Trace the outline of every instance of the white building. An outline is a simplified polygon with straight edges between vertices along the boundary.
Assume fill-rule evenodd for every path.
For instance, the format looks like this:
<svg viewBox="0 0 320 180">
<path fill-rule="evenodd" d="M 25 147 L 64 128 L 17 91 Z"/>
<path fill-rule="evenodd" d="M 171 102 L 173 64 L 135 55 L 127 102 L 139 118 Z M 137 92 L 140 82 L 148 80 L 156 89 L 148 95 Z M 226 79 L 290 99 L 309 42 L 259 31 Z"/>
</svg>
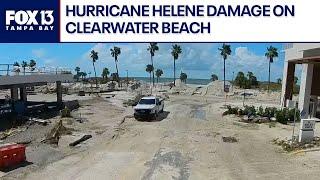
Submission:
<svg viewBox="0 0 320 180">
<path fill-rule="evenodd" d="M 294 80 L 295 68 L 297 64 L 302 64 L 302 70 L 301 77 L 298 78 L 301 80 L 300 87 L 298 107 L 301 113 L 301 118 L 315 117 L 317 109 L 318 101 L 320 94 L 320 43 L 291 43 L 285 45 L 285 59 L 283 75 L 282 88 L 282 106 L 286 106 L 287 100 L 292 100 Z"/>
</svg>

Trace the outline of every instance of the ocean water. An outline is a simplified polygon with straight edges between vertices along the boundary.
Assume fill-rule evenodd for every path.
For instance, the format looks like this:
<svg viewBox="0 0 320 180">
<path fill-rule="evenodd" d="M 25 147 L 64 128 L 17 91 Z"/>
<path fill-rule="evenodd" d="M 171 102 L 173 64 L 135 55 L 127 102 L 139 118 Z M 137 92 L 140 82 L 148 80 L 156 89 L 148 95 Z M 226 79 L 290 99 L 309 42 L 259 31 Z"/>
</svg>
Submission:
<svg viewBox="0 0 320 180">
<path fill-rule="evenodd" d="M 187 79 L 186 83 L 189 84 L 205 85 L 206 85 L 212 81 L 208 79 Z M 173 82 L 173 78 L 160 78 L 159 81 L 159 83 L 168 83 Z M 150 82 L 150 81 L 149 77 L 132 77 L 136 80 L 138 80 L 146 82 Z M 155 82 L 157 82 L 156 78 L 155 77 Z"/>
</svg>

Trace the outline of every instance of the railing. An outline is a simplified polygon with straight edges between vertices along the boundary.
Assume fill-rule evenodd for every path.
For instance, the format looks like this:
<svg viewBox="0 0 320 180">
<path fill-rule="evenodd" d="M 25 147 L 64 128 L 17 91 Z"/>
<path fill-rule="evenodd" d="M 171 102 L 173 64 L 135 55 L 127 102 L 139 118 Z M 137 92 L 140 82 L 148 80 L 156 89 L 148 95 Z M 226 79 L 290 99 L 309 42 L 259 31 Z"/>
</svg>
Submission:
<svg viewBox="0 0 320 180">
<path fill-rule="evenodd" d="M 0 71 L 1 75 L 0 73 L 1 76 L 2 72 L 5 72 L 6 75 L 9 75 L 11 69 L 9 68 L 14 65 L 12 64 L 0 64 Z"/>
<path fill-rule="evenodd" d="M 0 64 L 0 76 L 3 75 L 7 76 L 12 75 L 25 75 L 44 74 L 71 74 L 72 70 L 70 68 L 58 67 L 45 67 L 35 68 L 34 70 L 30 70 L 28 67 L 26 68 L 14 66 L 14 64 Z"/>
</svg>

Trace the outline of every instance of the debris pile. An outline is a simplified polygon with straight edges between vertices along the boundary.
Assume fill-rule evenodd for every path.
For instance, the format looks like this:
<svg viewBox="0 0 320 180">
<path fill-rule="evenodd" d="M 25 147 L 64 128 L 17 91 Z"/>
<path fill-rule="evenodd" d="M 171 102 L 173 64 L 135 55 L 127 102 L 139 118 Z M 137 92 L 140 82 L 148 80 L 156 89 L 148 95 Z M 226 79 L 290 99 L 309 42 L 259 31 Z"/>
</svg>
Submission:
<svg viewBox="0 0 320 180">
<path fill-rule="evenodd" d="M 296 140 L 289 139 L 291 140 L 286 139 L 282 140 L 278 138 L 273 139 L 272 142 L 277 145 L 282 147 L 282 149 L 288 152 L 296 151 L 300 150 L 309 149 L 316 147 L 320 147 L 320 137 L 314 137 L 314 139 L 310 142 L 305 142 L 301 143 Z"/>
<path fill-rule="evenodd" d="M 55 144 L 57 145 L 62 134 L 63 135 L 68 135 L 72 134 L 71 130 L 67 128 L 64 126 L 63 125 L 62 120 L 59 120 L 54 126 L 51 130 L 46 136 L 44 141 L 43 142 L 51 144 Z"/>
<path fill-rule="evenodd" d="M 20 127 L 18 128 L 13 128 L 6 130 L 2 132 L 0 132 L 0 140 L 3 140 L 10 136 L 11 136 L 18 133 L 26 130 L 27 128 L 28 127 L 22 128 L 24 127 Z"/>
<path fill-rule="evenodd" d="M 234 137 L 230 136 L 228 137 L 222 137 L 223 142 L 234 143 L 239 141 Z"/>
<path fill-rule="evenodd" d="M 136 94 L 138 95 L 134 95 L 136 96 L 132 99 L 125 100 L 123 103 L 123 105 L 127 107 L 130 106 L 136 106 L 137 105 L 139 101 L 143 96 L 142 94 Z"/>
</svg>

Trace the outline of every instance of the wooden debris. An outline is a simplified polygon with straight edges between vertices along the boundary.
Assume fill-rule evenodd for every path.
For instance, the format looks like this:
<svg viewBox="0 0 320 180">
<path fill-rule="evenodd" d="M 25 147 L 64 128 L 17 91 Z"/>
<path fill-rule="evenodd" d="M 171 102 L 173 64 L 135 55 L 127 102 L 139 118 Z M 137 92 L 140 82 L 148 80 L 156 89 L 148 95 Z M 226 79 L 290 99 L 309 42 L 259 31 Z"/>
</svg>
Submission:
<svg viewBox="0 0 320 180">
<path fill-rule="evenodd" d="M 51 130 L 46 136 L 46 137 L 44 141 L 45 142 L 51 144 L 58 144 L 59 140 L 61 135 L 70 134 L 71 134 L 71 131 L 65 127 L 63 126 L 62 121 L 61 119 L 60 119 Z"/>
<path fill-rule="evenodd" d="M 77 145 L 84 141 L 88 140 L 88 139 L 92 138 L 92 135 L 84 135 L 83 137 L 69 144 L 69 146 L 73 146 L 72 147 Z"/>
<path fill-rule="evenodd" d="M 47 120 L 35 119 L 31 119 L 31 121 L 32 121 L 45 126 L 49 123 L 51 122 Z"/>
</svg>

